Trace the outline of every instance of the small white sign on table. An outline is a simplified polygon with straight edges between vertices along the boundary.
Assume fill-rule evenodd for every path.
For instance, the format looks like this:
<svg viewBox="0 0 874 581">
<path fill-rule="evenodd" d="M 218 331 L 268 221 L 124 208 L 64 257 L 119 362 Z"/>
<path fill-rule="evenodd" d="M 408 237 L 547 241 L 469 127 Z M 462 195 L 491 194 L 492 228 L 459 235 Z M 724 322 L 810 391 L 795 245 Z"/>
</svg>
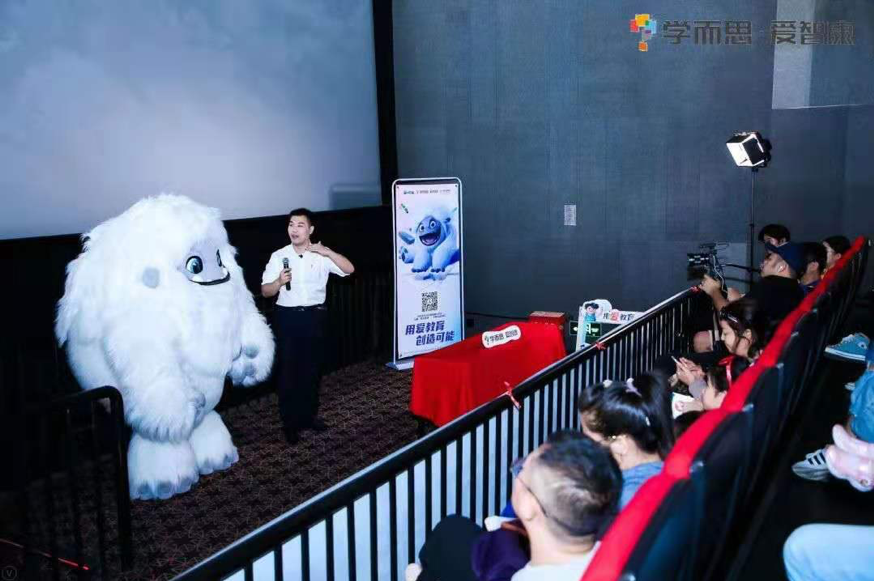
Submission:
<svg viewBox="0 0 874 581">
<path fill-rule="evenodd" d="M 508 343 L 512 341 L 520 339 L 522 334 L 520 328 L 516 325 L 512 325 L 498 331 L 490 331 L 482 333 L 482 341 L 485 348 L 490 348 Z"/>
</svg>

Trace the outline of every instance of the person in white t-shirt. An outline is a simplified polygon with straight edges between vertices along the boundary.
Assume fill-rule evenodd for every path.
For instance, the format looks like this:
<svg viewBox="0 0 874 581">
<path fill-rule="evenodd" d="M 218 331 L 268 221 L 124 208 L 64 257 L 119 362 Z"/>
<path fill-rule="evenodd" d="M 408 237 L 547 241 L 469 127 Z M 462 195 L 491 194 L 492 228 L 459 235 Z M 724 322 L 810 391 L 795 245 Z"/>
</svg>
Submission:
<svg viewBox="0 0 874 581">
<path fill-rule="evenodd" d="M 312 243 L 310 238 L 314 232 L 313 215 L 308 209 L 300 208 L 289 213 L 288 230 L 290 244 L 274 252 L 271 256 L 262 275 L 262 295 L 267 298 L 278 296 L 274 316 L 273 329 L 277 339 L 277 386 L 279 398 L 279 409 L 286 438 L 291 445 L 299 441 L 299 432 L 304 429 L 323 430 L 328 428 L 318 416 L 318 396 L 326 334 L 327 311 L 324 305 L 329 274 L 344 276 L 354 273 L 354 266 L 347 258 L 318 243 Z"/>
</svg>

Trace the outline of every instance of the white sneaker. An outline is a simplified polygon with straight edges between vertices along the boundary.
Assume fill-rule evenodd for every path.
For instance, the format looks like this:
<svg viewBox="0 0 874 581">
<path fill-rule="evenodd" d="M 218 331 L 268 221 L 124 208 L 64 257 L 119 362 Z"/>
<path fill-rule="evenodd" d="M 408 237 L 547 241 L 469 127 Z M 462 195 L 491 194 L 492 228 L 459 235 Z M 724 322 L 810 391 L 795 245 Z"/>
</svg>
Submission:
<svg viewBox="0 0 874 581">
<path fill-rule="evenodd" d="M 825 456 L 824 449 L 820 449 L 806 455 L 804 460 L 795 463 L 792 467 L 793 472 L 798 476 L 805 479 L 813 481 L 824 481 L 828 479 L 830 475 Z"/>
</svg>

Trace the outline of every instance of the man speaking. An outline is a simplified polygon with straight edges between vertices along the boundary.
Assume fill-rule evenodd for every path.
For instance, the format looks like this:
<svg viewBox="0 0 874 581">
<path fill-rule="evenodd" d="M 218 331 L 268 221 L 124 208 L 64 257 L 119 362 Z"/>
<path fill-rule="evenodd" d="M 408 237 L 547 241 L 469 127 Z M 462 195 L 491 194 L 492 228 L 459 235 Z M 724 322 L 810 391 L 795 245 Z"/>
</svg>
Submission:
<svg viewBox="0 0 874 581">
<path fill-rule="evenodd" d="M 277 342 L 277 384 L 280 414 L 286 438 L 290 444 L 298 443 L 300 431 L 306 429 L 322 431 L 328 428 L 317 416 L 319 401 L 319 390 L 326 339 L 327 310 L 325 306 L 326 288 L 329 275 L 346 276 L 354 272 L 354 267 L 348 259 L 319 243 L 312 243 L 310 238 L 314 231 L 313 214 L 307 208 L 290 211 L 287 229 L 290 244 L 274 252 L 271 256 L 262 275 L 262 296 L 269 298 L 278 295 L 273 324 Z"/>
</svg>

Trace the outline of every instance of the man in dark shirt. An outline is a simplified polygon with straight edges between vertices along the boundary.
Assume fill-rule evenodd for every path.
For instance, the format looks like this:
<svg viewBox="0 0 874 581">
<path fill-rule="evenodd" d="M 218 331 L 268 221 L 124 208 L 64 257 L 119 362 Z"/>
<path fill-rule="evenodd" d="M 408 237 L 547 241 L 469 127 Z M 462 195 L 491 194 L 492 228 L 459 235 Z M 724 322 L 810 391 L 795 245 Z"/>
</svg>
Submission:
<svg viewBox="0 0 874 581">
<path fill-rule="evenodd" d="M 778 247 L 767 243 L 768 254 L 760 265 L 762 279 L 757 283 L 753 284 L 746 296 L 756 299 L 762 311 L 773 319 L 781 320 L 797 306 L 803 298 L 804 294 L 798 283 L 799 274 L 804 272 L 806 266 L 801 245 L 790 242 Z M 727 298 L 722 296 L 719 282 L 706 275 L 700 286 L 712 299 L 716 310 L 721 310 L 726 304 L 743 296 L 740 292 L 732 288 L 728 289 Z"/>
<path fill-rule="evenodd" d="M 788 242 L 778 247 L 766 243 L 767 255 L 760 265 L 762 279 L 752 285 L 748 293 L 744 295 L 734 288 L 728 288 L 727 297 L 722 295 L 720 282 L 706 275 L 699 286 L 712 300 L 714 308 L 719 311 L 728 304 L 745 296 L 755 300 L 759 311 L 765 319 L 765 327 L 768 335 L 804 299 L 804 293 L 798 281 L 798 275 L 803 272 L 806 266 L 802 249 L 800 244 Z M 701 331 L 695 335 L 694 344 L 699 346 L 707 340 L 709 349 L 697 350 L 693 353 L 673 353 L 674 356 L 686 358 L 703 368 L 712 366 L 728 353 L 720 341 L 715 344 L 709 341 L 711 336 L 709 331 Z M 668 355 L 657 359 L 653 367 L 666 374 L 674 373 L 675 368 L 674 361 Z"/>
</svg>

